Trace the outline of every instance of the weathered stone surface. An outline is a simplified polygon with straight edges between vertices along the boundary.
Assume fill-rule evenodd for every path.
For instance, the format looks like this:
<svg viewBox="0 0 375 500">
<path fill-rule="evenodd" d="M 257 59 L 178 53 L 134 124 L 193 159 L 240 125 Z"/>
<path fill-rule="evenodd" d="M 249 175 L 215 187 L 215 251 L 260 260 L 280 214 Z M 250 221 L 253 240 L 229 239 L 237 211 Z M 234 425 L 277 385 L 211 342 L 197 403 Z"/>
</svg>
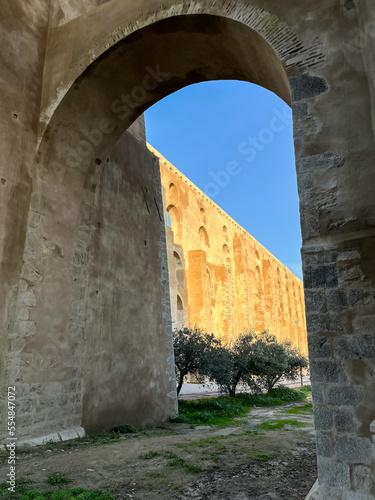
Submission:
<svg viewBox="0 0 375 500">
<path fill-rule="evenodd" d="M 315 314 L 307 314 L 307 326 L 309 333 L 344 333 L 344 327 L 341 319 L 339 315 L 333 313 Z"/>
<path fill-rule="evenodd" d="M 353 486 L 356 491 L 366 493 L 370 493 L 373 483 L 371 476 L 371 470 L 369 467 L 361 466 L 355 466 L 353 470 Z"/>
<path fill-rule="evenodd" d="M 319 480 L 321 484 L 342 489 L 349 488 L 350 486 L 350 470 L 348 465 L 344 463 L 337 462 L 333 459 L 329 459 L 324 457 L 318 457 L 318 466 Z"/>
<path fill-rule="evenodd" d="M 312 395 L 314 403 L 317 404 L 325 403 L 325 397 L 324 386 L 321 384 L 316 383 L 312 382 L 311 385 L 312 391 Z"/>
<path fill-rule="evenodd" d="M 292 101 L 296 102 L 318 96 L 328 90 L 327 84 L 323 79 L 318 77 L 314 77 L 308 74 L 304 74 L 299 77 L 289 79 L 292 91 Z"/>
<path fill-rule="evenodd" d="M 374 359 L 375 355 L 375 337 L 371 335 L 344 335 L 339 337 L 334 340 L 334 351 L 337 356 L 342 359 Z"/>
<path fill-rule="evenodd" d="M 310 364 L 311 372 L 311 381 L 314 382 L 337 383 L 345 383 L 347 380 L 347 378 L 344 370 L 342 364 L 330 360 L 324 361 L 318 361 L 312 360 Z"/>
<path fill-rule="evenodd" d="M 341 406 L 339 405 L 352 406 L 356 406 L 362 401 L 363 397 L 363 392 L 362 388 L 347 386 L 337 386 L 335 385 L 328 390 L 327 399 L 327 404 Z"/>
<path fill-rule="evenodd" d="M 316 435 L 316 440 L 317 452 L 318 456 L 321 456 L 329 458 L 333 456 L 332 455 L 331 441 L 328 435 L 317 432 Z"/>
<path fill-rule="evenodd" d="M 343 161 L 337 154 L 331 153 L 325 153 L 322 155 L 315 155 L 306 158 L 302 158 L 301 162 L 297 165 L 300 172 L 312 171 L 317 170 L 326 169 L 343 166 Z"/>
<path fill-rule="evenodd" d="M 333 423 L 333 412 L 329 408 L 322 406 L 314 407 L 314 422 L 316 430 L 323 431 L 328 431 L 332 429 Z"/>
<path fill-rule="evenodd" d="M 372 445 L 370 439 L 362 437 L 350 437 L 342 436 L 336 438 L 336 452 L 338 460 L 343 460 L 347 462 L 367 464 L 370 464 L 372 460 Z"/>
<path fill-rule="evenodd" d="M 324 265 L 312 266 L 304 267 L 304 281 L 306 289 L 315 288 L 333 288 L 337 287 L 338 283 L 338 278 L 335 264 L 328 265 Z"/>
<path fill-rule="evenodd" d="M 306 290 L 305 293 L 305 300 L 306 308 L 307 312 L 321 312 L 323 309 L 325 302 L 325 291 L 323 290 Z"/>
<path fill-rule="evenodd" d="M 337 431 L 343 433 L 354 433 L 358 430 L 360 426 L 360 422 L 347 410 L 340 410 L 335 413 L 334 421 Z"/>
<path fill-rule="evenodd" d="M 330 341 L 326 337 L 317 335 L 308 335 L 308 342 L 310 359 L 319 358 L 331 358 L 331 350 Z"/>
</svg>

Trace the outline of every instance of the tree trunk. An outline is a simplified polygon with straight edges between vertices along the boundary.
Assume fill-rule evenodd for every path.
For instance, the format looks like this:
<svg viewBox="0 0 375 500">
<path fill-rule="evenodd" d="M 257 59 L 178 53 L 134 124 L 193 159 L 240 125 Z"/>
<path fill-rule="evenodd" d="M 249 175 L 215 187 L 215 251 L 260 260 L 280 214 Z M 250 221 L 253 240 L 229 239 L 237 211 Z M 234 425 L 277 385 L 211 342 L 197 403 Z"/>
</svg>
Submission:
<svg viewBox="0 0 375 500">
<path fill-rule="evenodd" d="M 179 381 L 177 389 L 177 395 L 179 396 L 182 386 L 184 382 L 184 378 L 185 374 L 181 372 L 180 371 Z"/>
</svg>

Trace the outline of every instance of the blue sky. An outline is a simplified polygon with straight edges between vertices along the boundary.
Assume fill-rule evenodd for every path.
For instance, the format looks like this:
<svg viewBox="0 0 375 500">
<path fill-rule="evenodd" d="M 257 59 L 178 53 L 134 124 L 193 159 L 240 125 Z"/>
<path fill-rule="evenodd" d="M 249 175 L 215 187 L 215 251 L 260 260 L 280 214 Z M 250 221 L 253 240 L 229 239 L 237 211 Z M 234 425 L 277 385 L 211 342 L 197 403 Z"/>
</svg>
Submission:
<svg viewBox="0 0 375 500">
<path fill-rule="evenodd" d="M 290 108 L 274 94 L 260 87 L 247 83 L 235 81 L 219 81 L 192 85 L 162 100 L 146 112 L 147 141 L 152 145 L 283 263 L 302 279 L 300 250 L 301 244 L 291 113 Z"/>
</svg>

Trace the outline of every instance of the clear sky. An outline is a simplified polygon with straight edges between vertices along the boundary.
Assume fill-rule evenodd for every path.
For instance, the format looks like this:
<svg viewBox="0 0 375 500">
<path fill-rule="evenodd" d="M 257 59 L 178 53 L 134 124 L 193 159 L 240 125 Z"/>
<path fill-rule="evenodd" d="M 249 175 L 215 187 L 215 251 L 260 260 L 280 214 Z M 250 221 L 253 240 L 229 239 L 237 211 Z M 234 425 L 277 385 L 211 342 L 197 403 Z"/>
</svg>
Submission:
<svg viewBox="0 0 375 500">
<path fill-rule="evenodd" d="M 147 141 L 154 147 L 293 272 L 302 279 L 300 250 L 301 242 L 293 140 L 292 135 L 292 120 L 290 108 L 274 94 L 260 87 L 247 83 L 235 81 L 219 81 L 192 85 L 162 100 L 146 112 Z"/>
</svg>

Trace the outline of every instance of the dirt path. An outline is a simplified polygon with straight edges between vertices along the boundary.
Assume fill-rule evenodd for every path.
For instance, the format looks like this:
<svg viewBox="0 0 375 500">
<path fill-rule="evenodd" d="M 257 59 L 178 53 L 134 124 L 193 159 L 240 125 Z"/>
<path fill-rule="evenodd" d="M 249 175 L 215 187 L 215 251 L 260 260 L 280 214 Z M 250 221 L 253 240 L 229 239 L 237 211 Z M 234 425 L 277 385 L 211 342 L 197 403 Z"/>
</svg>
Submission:
<svg viewBox="0 0 375 500">
<path fill-rule="evenodd" d="M 116 499 L 163 500 L 207 499 L 212 500 L 300 500 L 304 499 L 316 479 L 315 458 L 312 412 L 308 401 L 278 407 L 254 408 L 246 417 L 237 419 L 238 424 L 227 428 L 207 427 L 197 427 L 193 429 L 183 424 L 170 424 L 167 429 L 150 431 L 141 435 L 126 435 L 110 444 L 98 444 L 72 442 L 42 447 L 18 454 L 17 465 L 17 476 L 32 481 L 30 489 L 43 491 L 52 487 L 44 483 L 50 473 L 61 473 L 72 481 L 66 488 L 79 486 L 91 489 L 98 489 L 115 495 Z M 0 466 L 0 477 L 5 479 L 9 467 L 3 462 Z"/>
</svg>

